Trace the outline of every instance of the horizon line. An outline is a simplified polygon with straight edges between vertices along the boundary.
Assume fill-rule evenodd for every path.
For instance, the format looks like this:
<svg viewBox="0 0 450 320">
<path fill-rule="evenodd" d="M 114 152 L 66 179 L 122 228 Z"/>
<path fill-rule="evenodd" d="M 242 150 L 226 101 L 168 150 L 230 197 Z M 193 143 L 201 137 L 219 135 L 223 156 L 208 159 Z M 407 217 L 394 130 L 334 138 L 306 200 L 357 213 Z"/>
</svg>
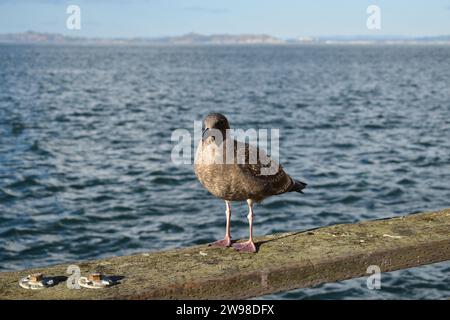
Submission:
<svg viewBox="0 0 450 320">
<path fill-rule="evenodd" d="M 284 37 L 276 36 L 266 33 L 208 33 L 201 33 L 193 31 L 172 35 L 146 36 L 101 36 L 73 35 L 65 33 L 46 31 L 27 30 L 20 32 L 12 32 L 0 33 L 1 36 L 10 35 L 30 34 L 55 35 L 71 38 L 75 38 L 109 40 L 129 40 L 138 39 L 155 40 L 167 38 L 173 38 L 189 36 L 202 36 L 206 37 L 219 36 L 265 36 L 280 40 L 284 40 L 286 41 L 296 39 L 316 39 L 321 40 L 329 38 L 338 38 L 342 39 L 347 38 L 369 38 L 374 40 L 377 39 L 411 40 L 433 38 L 450 37 L 450 34 L 428 35 L 417 35 L 387 34 L 335 34 L 311 36 L 312 35 L 299 35 L 295 37 Z"/>
</svg>

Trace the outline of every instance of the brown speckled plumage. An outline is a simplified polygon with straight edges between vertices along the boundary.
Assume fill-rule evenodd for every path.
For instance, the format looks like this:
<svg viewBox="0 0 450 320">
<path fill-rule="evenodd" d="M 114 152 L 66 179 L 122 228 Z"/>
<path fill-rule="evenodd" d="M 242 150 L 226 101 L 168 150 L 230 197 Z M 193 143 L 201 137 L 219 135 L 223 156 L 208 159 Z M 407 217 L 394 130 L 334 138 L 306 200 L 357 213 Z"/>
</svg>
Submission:
<svg viewBox="0 0 450 320">
<path fill-rule="evenodd" d="M 233 155 L 233 163 L 230 164 L 213 162 L 215 159 L 226 153 L 227 144 L 225 140 L 218 146 L 213 139 L 209 138 L 200 142 L 196 155 L 195 173 L 202 185 L 211 193 L 220 199 L 232 201 L 245 201 L 250 199 L 255 202 L 259 202 L 268 197 L 292 191 L 301 191 L 295 188 L 300 188 L 302 183 L 293 179 L 283 170 L 282 166 L 277 164 L 263 151 L 256 147 L 236 141 L 232 143 L 234 149 Z M 241 164 L 237 162 L 238 155 L 237 150 L 239 146 L 245 149 L 245 162 Z M 272 166 L 278 169 L 275 174 L 267 175 L 261 174 L 261 168 Z M 251 164 L 249 160 L 251 151 L 258 156 L 257 163 Z M 229 147 L 231 143 L 227 143 Z"/>
<path fill-rule="evenodd" d="M 253 204 L 271 196 L 293 191 L 300 192 L 306 187 L 305 183 L 293 179 L 284 171 L 282 167 L 256 146 L 236 141 L 229 136 L 227 131 L 230 127 L 227 119 L 222 114 L 215 113 L 207 115 L 204 122 L 205 128 L 196 153 L 194 168 L 196 175 L 203 186 L 211 193 L 218 198 L 225 200 L 227 209 L 226 214 L 227 221 L 225 238 L 210 244 L 215 246 L 226 247 L 231 245 L 230 223 L 231 215 L 231 208 L 230 201 L 247 201 L 249 208 L 248 216 L 250 236 L 248 242 L 232 244 L 236 250 L 243 252 L 256 252 L 256 247 L 253 241 L 252 231 L 253 219 Z"/>
</svg>

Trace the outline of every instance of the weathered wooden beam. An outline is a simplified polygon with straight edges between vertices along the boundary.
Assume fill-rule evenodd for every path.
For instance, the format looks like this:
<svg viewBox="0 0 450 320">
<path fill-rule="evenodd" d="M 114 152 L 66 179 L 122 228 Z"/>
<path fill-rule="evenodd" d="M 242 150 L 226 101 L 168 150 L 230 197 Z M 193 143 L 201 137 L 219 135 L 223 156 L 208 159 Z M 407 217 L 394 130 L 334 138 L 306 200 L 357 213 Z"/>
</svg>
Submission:
<svg viewBox="0 0 450 320">
<path fill-rule="evenodd" d="M 450 208 L 442 211 L 409 215 L 401 217 L 350 224 L 337 225 L 301 232 L 293 232 L 257 238 L 258 253 L 254 254 L 239 253 L 231 249 L 213 248 L 203 245 L 180 249 L 74 263 L 80 267 L 82 275 L 95 271 L 100 271 L 106 274 L 123 277 L 120 284 L 105 289 L 69 289 L 64 281 L 53 287 L 41 290 L 27 290 L 19 287 L 18 282 L 20 278 L 32 273 L 41 272 L 47 275 L 65 276 L 68 264 L 59 265 L 28 270 L 0 273 L 0 299 L 170 299 L 187 298 L 202 299 L 231 298 L 235 299 L 253 297 L 297 288 L 308 287 L 323 283 L 365 276 L 368 265 L 378 265 L 385 272 L 413 267 L 442 261 L 450 260 Z"/>
</svg>

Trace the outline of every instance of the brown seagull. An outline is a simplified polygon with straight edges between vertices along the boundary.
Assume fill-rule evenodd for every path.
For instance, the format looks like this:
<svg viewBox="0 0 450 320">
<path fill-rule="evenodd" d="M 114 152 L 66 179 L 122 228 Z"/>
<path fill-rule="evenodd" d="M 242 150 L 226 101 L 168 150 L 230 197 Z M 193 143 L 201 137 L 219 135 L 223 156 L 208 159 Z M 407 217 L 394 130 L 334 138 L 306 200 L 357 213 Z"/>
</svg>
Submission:
<svg viewBox="0 0 450 320">
<path fill-rule="evenodd" d="M 231 245 L 237 250 L 243 252 L 256 252 L 252 231 L 253 221 L 253 205 L 271 196 L 295 191 L 300 193 L 306 187 L 306 183 L 293 179 L 285 172 L 281 166 L 274 161 L 262 150 L 246 143 L 239 142 L 231 138 L 229 132 L 230 127 L 227 119 L 224 115 L 217 113 L 211 113 L 205 118 L 202 139 L 197 148 L 194 167 L 195 173 L 200 182 L 211 194 L 226 201 L 226 229 L 225 238 L 212 243 L 210 245 L 222 247 L 231 247 L 230 227 L 231 211 L 230 201 L 247 201 L 249 212 L 247 217 L 249 221 L 249 240 L 243 243 L 235 243 Z"/>
</svg>

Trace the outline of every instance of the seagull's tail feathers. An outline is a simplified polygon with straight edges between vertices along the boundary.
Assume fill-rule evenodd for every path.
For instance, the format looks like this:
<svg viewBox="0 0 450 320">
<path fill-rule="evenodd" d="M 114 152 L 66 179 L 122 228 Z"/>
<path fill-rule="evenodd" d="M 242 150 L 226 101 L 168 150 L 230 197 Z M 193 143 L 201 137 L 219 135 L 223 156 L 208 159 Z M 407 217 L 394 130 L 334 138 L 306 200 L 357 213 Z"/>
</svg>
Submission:
<svg viewBox="0 0 450 320">
<path fill-rule="evenodd" d="M 294 184 L 292 185 L 291 192 L 298 192 L 303 194 L 303 189 L 306 188 L 307 184 L 298 180 L 293 179 Z"/>
</svg>

